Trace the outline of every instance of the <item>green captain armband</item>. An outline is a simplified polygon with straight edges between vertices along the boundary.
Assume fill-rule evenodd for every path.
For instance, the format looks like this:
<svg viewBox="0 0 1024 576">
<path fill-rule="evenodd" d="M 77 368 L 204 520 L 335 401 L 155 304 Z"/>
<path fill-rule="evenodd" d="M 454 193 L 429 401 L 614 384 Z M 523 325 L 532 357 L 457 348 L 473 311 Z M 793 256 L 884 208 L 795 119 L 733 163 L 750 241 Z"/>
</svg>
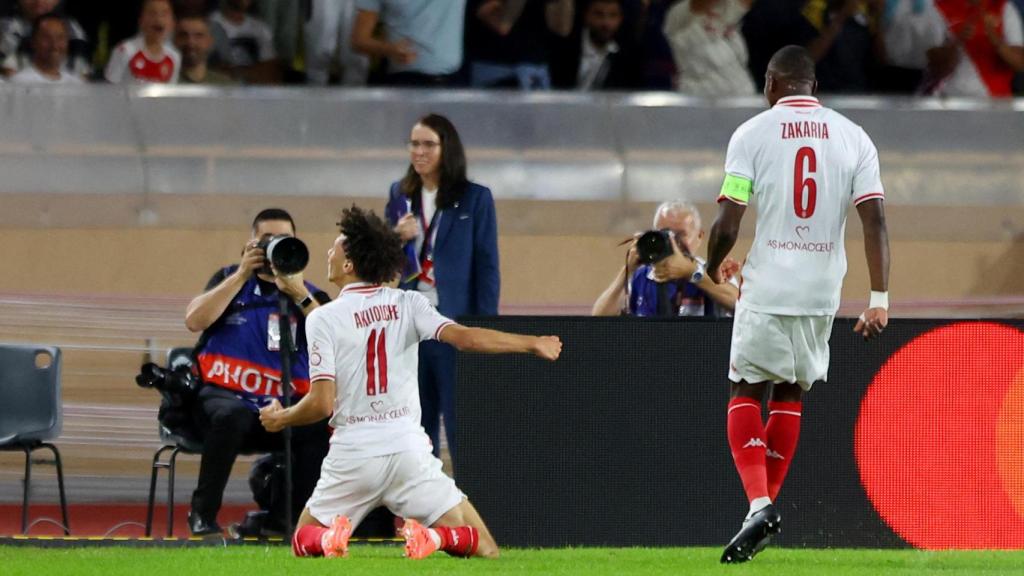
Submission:
<svg viewBox="0 0 1024 576">
<path fill-rule="evenodd" d="M 720 198 L 726 198 L 742 205 L 747 205 L 752 193 L 753 184 L 751 180 L 742 177 L 726 174 L 720 193 Z"/>
</svg>

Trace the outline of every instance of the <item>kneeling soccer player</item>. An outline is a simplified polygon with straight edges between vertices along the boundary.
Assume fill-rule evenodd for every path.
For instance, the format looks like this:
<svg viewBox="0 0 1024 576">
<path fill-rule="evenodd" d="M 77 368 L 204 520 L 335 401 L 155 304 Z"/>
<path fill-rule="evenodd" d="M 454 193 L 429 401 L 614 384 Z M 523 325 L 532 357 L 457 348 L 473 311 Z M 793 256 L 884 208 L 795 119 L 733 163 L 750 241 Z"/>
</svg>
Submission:
<svg viewBox="0 0 1024 576">
<path fill-rule="evenodd" d="M 311 313 L 306 324 L 310 363 L 311 392 L 294 406 L 284 410 L 276 401 L 260 411 L 260 420 L 269 432 L 317 421 L 333 413 L 330 423 L 334 428 L 330 451 L 322 466 L 320 479 L 299 520 L 292 544 L 295 556 L 347 556 L 349 535 L 370 510 L 382 504 L 406 520 L 402 532 L 406 540 L 405 555 L 418 560 L 440 550 L 456 556 L 498 557 L 498 546 L 473 505 L 442 470 L 442 464 L 432 453 L 429 439 L 420 425 L 420 403 L 417 376 L 419 341 L 433 338 L 452 345 L 459 350 L 498 353 L 529 353 L 548 360 L 558 359 L 562 345 L 558 337 L 521 335 L 461 326 L 439 314 L 421 293 L 383 287 L 400 272 L 406 260 L 399 237 L 375 214 L 354 206 L 343 212 L 339 235 L 328 253 L 328 279 L 343 290 L 337 299 Z"/>
</svg>

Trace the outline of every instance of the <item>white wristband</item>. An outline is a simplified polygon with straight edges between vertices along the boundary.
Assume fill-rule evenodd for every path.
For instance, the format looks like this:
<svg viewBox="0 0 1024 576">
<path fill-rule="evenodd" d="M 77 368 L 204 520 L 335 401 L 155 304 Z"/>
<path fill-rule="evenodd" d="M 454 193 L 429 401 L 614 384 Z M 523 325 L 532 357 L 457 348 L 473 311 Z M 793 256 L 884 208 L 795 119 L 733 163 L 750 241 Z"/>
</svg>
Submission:
<svg viewBox="0 0 1024 576">
<path fill-rule="evenodd" d="M 871 291 L 869 304 L 868 308 L 881 308 L 887 310 L 889 305 L 888 298 L 888 292 Z"/>
</svg>

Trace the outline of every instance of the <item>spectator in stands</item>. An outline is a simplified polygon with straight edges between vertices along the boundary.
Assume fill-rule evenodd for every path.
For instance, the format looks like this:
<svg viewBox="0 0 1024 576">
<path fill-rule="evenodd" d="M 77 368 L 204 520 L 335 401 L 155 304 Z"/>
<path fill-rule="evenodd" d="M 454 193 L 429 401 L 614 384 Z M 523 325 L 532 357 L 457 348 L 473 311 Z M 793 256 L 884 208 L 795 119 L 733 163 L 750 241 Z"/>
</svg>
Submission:
<svg viewBox="0 0 1024 576">
<path fill-rule="evenodd" d="M 467 29 L 470 66 L 470 85 L 477 87 L 509 87 L 527 90 L 551 88 L 549 65 L 552 36 L 564 38 L 571 34 L 575 8 L 572 0 L 469 0 L 468 5 Z"/>
<path fill-rule="evenodd" d="M 497 315 L 500 284 L 495 206 L 490 190 L 467 179 L 465 153 L 458 133 L 448 118 L 430 113 L 413 126 L 409 142 L 410 164 L 403 179 L 391 185 L 386 211 L 388 220 L 402 239 L 407 260 L 399 285 L 402 289 L 419 291 L 444 315 L 453 319 L 469 315 Z M 447 440 L 454 461 L 456 420 L 455 407 L 455 350 L 449 345 L 428 340 L 420 345 L 419 380 L 423 427 L 432 440 L 435 455 L 439 455 L 439 417 L 443 414 Z"/>
<path fill-rule="evenodd" d="M 802 15 L 817 33 L 815 38 L 804 44 L 817 64 L 818 91 L 825 92 L 867 93 L 873 87 L 871 81 L 873 74 L 885 60 L 884 36 L 880 24 L 886 0 L 811 0 L 803 7 Z"/>
<path fill-rule="evenodd" d="M 881 22 L 883 30 L 886 55 L 886 65 L 879 73 L 875 87 L 882 92 L 913 93 L 921 90 L 926 75 L 930 78 L 941 78 L 947 76 L 955 65 L 955 54 L 943 54 L 942 47 L 947 43 L 948 35 L 943 17 L 936 8 L 933 0 L 887 0 Z"/>
<path fill-rule="evenodd" d="M 1012 95 L 1012 81 L 1015 73 L 1024 71 L 1024 34 L 1021 14 L 1011 0 L 944 0 L 936 4 L 950 31 L 951 39 L 939 52 L 956 62 L 948 76 L 936 79 L 932 84 L 932 92 L 945 96 L 996 97 L 1008 97 Z"/>
<path fill-rule="evenodd" d="M 368 79 L 369 59 L 364 55 L 354 51 L 351 40 L 356 13 L 356 0 L 311 0 L 311 14 L 305 25 L 305 59 L 307 83 L 315 85 L 327 85 L 336 61 L 338 79 L 341 85 L 348 86 L 366 85 Z"/>
<path fill-rule="evenodd" d="M 182 59 L 179 81 L 184 84 L 198 84 L 231 85 L 236 84 L 235 80 L 223 73 L 208 67 L 208 60 L 213 44 L 213 40 L 208 22 L 204 17 L 196 15 L 181 17 L 177 23 L 175 35 L 175 46 L 180 51 Z"/>
<path fill-rule="evenodd" d="M 35 20 L 31 37 L 31 64 L 10 77 L 12 82 L 26 84 L 82 84 L 81 78 L 67 71 L 64 67 L 68 51 L 68 28 L 66 20 L 57 14 L 51 13 L 39 17 Z"/>
<path fill-rule="evenodd" d="M 638 48 L 642 81 L 642 86 L 647 89 L 658 90 L 673 90 L 676 73 L 675 64 L 671 49 L 663 31 L 665 19 L 668 11 L 676 0 L 624 0 L 625 21 L 623 26 L 632 37 Z"/>
<path fill-rule="evenodd" d="M 635 57 L 636 53 L 632 40 L 627 33 L 620 35 L 624 15 L 621 0 L 587 0 L 583 15 L 582 26 L 578 26 L 569 37 L 556 43 L 551 55 L 551 80 L 554 87 L 564 89 L 592 90 L 611 89 L 630 89 L 640 87 L 642 81 L 640 63 Z"/>
<path fill-rule="evenodd" d="M 218 11 L 213 12 L 210 17 L 211 32 L 214 38 L 213 59 L 216 66 L 226 69 L 252 83 L 275 83 L 280 81 L 282 71 L 274 46 L 274 40 L 270 28 L 262 21 L 248 14 L 252 0 L 225 0 Z"/>
<path fill-rule="evenodd" d="M 181 57 L 177 50 L 169 43 L 174 26 L 174 15 L 170 0 L 143 0 L 139 23 L 139 31 L 136 36 L 122 42 L 115 47 L 106 66 L 105 79 L 114 84 L 138 82 L 176 83 L 180 72 Z"/>
<path fill-rule="evenodd" d="M 739 28 L 740 22 L 749 9 L 751 0 L 683 0 L 672 7 L 668 12 L 664 31 L 672 47 L 678 74 L 676 82 L 677 89 L 685 94 L 709 97 L 722 97 L 751 95 L 755 93 L 754 83 L 749 73 L 747 47 Z"/>
<path fill-rule="evenodd" d="M 401 86 L 447 86 L 460 84 L 458 73 L 462 65 L 466 0 L 356 0 L 357 11 L 351 39 L 352 48 L 357 52 L 370 57 L 386 59 L 386 69 L 380 83 Z M 383 38 L 375 37 L 374 32 L 379 23 L 383 28 Z"/>
<path fill-rule="evenodd" d="M 8 77 L 29 66 L 32 59 L 30 38 L 34 31 L 34 23 L 41 16 L 55 12 L 62 15 L 59 8 L 60 0 L 18 0 L 19 11 L 17 16 L 0 20 L 0 63 L 3 69 L 3 75 Z M 66 51 L 65 59 L 60 64 L 68 74 L 84 79 L 90 74 L 89 48 L 87 36 L 81 26 L 73 19 L 67 18 L 66 23 L 68 45 Z"/>
<path fill-rule="evenodd" d="M 267 433 L 259 423 L 258 410 L 271 401 L 282 397 L 279 343 L 278 296 L 281 292 L 289 298 L 296 347 L 291 362 L 294 390 L 299 397 L 309 392 L 308 356 L 304 326 L 306 315 L 329 299 L 325 293 L 303 279 L 303 274 L 276 275 L 269 268 L 260 241 L 276 235 L 295 235 L 294 221 L 285 210 L 267 209 L 259 213 L 253 221 L 250 240 L 244 245 L 240 263 L 218 270 L 209 281 L 204 292 L 192 300 L 186 311 L 185 324 L 191 332 L 203 332 L 195 351 L 203 386 L 200 390 L 198 400 L 204 436 L 198 483 L 192 498 L 189 524 L 192 535 L 220 534 L 217 517 L 231 469 L 241 451 L 278 451 L 283 447 L 281 434 Z M 321 462 L 326 453 L 329 434 L 325 422 L 293 429 L 293 512 L 297 515 L 312 492 Z"/>
<path fill-rule="evenodd" d="M 304 49 L 301 34 L 301 27 L 303 23 L 309 16 L 311 0 L 296 1 L 292 0 L 254 0 L 254 10 L 258 19 L 265 23 L 270 30 L 277 59 L 284 73 L 283 80 L 287 83 L 293 81 L 302 81 L 300 55 Z"/>
<path fill-rule="evenodd" d="M 704 268 L 705 261 L 695 255 L 702 242 L 704 233 L 699 212 L 693 204 L 683 200 L 662 203 L 656 210 L 653 224 L 655 230 L 669 230 L 673 235 L 675 254 L 653 265 L 640 265 L 634 241 L 627 253 L 626 263 L 595 302 L 592 309 L 592 316 L 613 316 L 621 314 L 644 317 L 661 316 L 665 317 L 688 316 L 731 316 L 738 296 L 738 284 L 733 278 L 740 266 L 730 259 L 722 265 L 723 276 L 730 282 L 716 285 L 706 274 Z"/>
<path fill-rule="evenodd" d="M 756 0 L 743 20 L 742 31 L 748 50 L 751 75 L 760 92 L 763 88 L 769 59 L 778 50 L 785 46 L 793 44 L 805 46 L 817 37 L 818 33 L 804 17 L 801 12 L 808 0 Z"/>
</svg>

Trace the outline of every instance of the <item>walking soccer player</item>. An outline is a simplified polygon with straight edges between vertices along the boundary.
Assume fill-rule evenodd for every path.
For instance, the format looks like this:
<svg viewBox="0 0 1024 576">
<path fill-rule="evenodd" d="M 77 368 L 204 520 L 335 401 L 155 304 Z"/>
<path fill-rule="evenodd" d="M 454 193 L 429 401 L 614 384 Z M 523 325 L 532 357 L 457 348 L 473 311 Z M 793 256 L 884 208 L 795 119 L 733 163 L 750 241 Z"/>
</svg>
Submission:
<svg viewBox="0 0 1024 576">
<path fill-rule="evenodd" d="M 731 390 L 727 421 L 728 442 L 750 506 L 747 518 L 720 558 L 723 563 L 745 562 L 765 547 L 782 524 L 774 503 L 795 454 L 799 435 L 803 392 L 827 378 L 830 336 L 846 269 L 844 235 L 848 206 L 855 206 L 862 222 L 871 287 L 870 302 L 853 329 L 868 339 L 879 335 L 887 324 L 889 254 L 877 150 L 863 129 L 835 111 L 822 106 L 816 98 L 815 62 L 804 47 L 786 46 L 774 54 L 769 64 L 764 92 L 770 108 L 736 128 L 728 146 L 719 215 L 710 233 L 707 269 L 713 280 L 721 282 L 719 267 L 735 243 L 747 202 L 757 205 L 757 220 L 753 244 L 742 270 L 742 282 L 733 325 L 729 372 Z M 762 422 L 762 403 L 768 384 L 772 383 L 767 424 Z"/>
</svg>

